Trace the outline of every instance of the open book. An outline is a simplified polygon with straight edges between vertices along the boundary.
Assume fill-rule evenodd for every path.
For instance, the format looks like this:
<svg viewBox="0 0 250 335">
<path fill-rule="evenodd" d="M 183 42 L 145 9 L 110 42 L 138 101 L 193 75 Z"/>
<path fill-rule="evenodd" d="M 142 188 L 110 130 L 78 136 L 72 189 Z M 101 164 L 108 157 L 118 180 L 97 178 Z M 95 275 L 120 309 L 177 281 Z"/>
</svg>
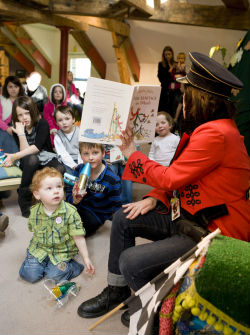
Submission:
<svg viewBox="0 0 250 335">
<path fill-rule="evenodd" d="M 128 126 L 133 130 L 135 140 L 137 143 L 152 142 L 155 135 L 155 127 L 161 87 L 156 85 L 150 86 L 132 86 L 116 82 L 90 77 L 87 84 L 80 128 L 79 142 L 90 142 L 107 144 L 120 145 L 121 141 L 119 137 L 120 133 Z"/>
</svg>

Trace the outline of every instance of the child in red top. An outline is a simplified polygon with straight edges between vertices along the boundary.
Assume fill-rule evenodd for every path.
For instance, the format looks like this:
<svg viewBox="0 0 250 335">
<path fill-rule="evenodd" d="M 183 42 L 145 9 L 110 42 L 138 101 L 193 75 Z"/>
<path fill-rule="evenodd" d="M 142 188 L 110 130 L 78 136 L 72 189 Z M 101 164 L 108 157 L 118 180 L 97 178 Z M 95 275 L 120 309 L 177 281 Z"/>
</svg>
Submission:
<svg viewBox="0 0 250 335">
<path fill-rule="evenodd" d="M 57 107 L 61 105 L 66 105 L 66 94 L 64 86 L 58 83 L 53 85 L 52 85 L 50 89 L 49 102 L 46 103 L 44 107 L 43 117 L 48 121 L 52 146 L 54 147 L 54 137 L 59 129 L 54 118 L 54 112 Z"/>
</svg>

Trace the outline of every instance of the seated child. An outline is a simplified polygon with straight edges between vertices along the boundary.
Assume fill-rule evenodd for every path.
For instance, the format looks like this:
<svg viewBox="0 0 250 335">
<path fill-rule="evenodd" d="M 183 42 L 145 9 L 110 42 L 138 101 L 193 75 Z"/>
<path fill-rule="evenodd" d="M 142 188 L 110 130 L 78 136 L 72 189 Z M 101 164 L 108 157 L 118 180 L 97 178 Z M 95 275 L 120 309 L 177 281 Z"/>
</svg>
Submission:
<svg viewBox="0 0 250 335">
<path fill-rule="evenodd" d="M 159 112 L 157 116 L 156 125 L 156 132 L 158 136 L 153 141 L 148 155 L 149 159 L 153 160 L 164 166 L 169 166 L 170 163 L 173 157 L 180 140 L 179 136 L 174 135 L 176 134 L 171 133 L 171 129 L 173 124 L 173 119 L 168 113 L 164 112 Z"/>
<path fill-rule="evenodd" d="M 61 105 L 66 105 L 66 94 L 64 86 L 58 83 L 51 86 L 50 91 L 49 101 L 45 104 L 43 114 L 43 118 L 46 119 L 49 125 L 52 146 L 54 147 L 54 137 L 59 129 L 59 128 L 55 121 L 54 116 L 55 109 Z"/>
<path fill-rule="evenodd" d="M 22 278 L 33 283 L 45 277 L 49 279 L 53 279 L 57 282 L 64 280 L 69 280 L 79 275 L 83 270 L 84 266 L 72 259 L 79 251 L 82 257 L 88 273 L 94 274 L 94 267 L 90 261 L 84 236 L 85 232 L 79 215 L 75 207 L 69 204 L 63 200 L 64 196 L 63 182 L 61 173 L 53 168 L 47 167 L 36 172 L 32 180 L 31 189 L 35 198 L 40 202 L 32 207 L 28 223 L 28 229 L 34 233 L 27 250 L 27 256 L 20 269 L 19 273 Z"/>
<path fill-rule="evenodd" d="M 113 214 L 121 207 L 121 182 L 119 177 L 113 173 L 113 172 L 104 160 L 103 161 L 105 154 L 104 145 L 96 143 L 90 143 L 80 142 L 79 145 L 80 154 L 84 164 L 80 164 L 74 171 L 74 175 L 78 177 L 83 166 L 88 162 L 91 164 L 91 173 L 89 186 L 84 194 L 80 195 L 76 193 L 77 187 L 76 183 L 73 187 L 68 187 L 66 190 L 66 200 L 77 207 L 77 210 L 80 215 L 86 231 L 86 236 L 95 232 L 99 227 L 103 225 L 106 220 L 110 219 Z"/>
<path fill-rule="evenodd" d="M 57 153 L 61 158 L 67 173 L 73 174 L 73 171 L 78 164 L 82 163 L 81 157 L 79 153 L 79 145 L 78 141 L 79 135 L 79 128 L 74 125 L 75 121 L 74 112 L 70 106 L 60 106 L 54 111 L 54 116 L 56 123 L 60 129 L 55 136 L 54 141 L 55 149 Z"/>
</svg>

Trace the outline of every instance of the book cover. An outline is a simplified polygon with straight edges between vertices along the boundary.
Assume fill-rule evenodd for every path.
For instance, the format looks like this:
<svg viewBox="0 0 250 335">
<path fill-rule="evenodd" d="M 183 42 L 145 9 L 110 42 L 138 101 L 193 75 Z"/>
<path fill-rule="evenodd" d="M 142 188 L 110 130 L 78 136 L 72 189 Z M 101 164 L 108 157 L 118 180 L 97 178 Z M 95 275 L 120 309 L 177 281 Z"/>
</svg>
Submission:
<svg viewBox="0 0 250 335">
<path fill-rule="evenodd" d="M 80 128 L 79 142 L 89 142 L 107 144 L 120 145 L 121 143 L 119 136 L 128 124 L 133 132 L 137 143 L 151 142 L 155 135 L 155 126 L 161 87 L 156 85 L 148 86 L 132 86 L 102 79 L 89 77 L 87 85 Z"/>
</svg>

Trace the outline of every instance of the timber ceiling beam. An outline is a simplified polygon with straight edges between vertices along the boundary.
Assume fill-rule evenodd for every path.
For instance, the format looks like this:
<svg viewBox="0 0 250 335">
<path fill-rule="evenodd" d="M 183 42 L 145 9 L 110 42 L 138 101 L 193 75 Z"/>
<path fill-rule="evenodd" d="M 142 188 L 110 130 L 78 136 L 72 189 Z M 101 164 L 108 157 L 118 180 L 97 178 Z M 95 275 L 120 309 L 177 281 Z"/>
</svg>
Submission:
<svg viewBox="0 0 250 335">
<path fill-rule="evenodd" d="M 9 23 L 5 23 L 4 25 L 5 27 L 9 32 L 22 46 L 30 56 L 31 58 L 38 67 L 50 78 L 51 76 L 51 65 L 46 58 L 37 48 L 34 44 L 31 37 L 26 31 L 25 29 L 20 26 L 14 25 Z"/>
<path fill-rule="evenodd" d="M 148 6 L 146 0 L 125 0 L 121 1 L 125 4 L 126 4 L 131 7 L 133 7 L 137 10 L 139 10 L 142 14 L 143 12 L 146 16 L 150 16 L 154 14 L 154 9 L 152 7 Z"/>
<path fill-rule="evenodd" d="M 57 14 L 61 14 L 90 16 L 109 17 L 107 18 L 116 17 L 122 17 L 124 18 L 129 16 L 148 17 L 153 14 L 153 8 L 152 8 L 146 4 L 146 0 L 114 0 L 110 1 L 106 0 L 73 0 L 69 1 L 61 0 L 55 0 L 50 2 L 49 8 L 45 9 Z"/>
<path fill-rule="evenodd" d="M 130 28 L 129 25 L 118 20 L 114 19 L 109 19 L 97 17 L 87 16 L 64 15 L 63 15 L 59 16 L 64 17 L 74 20 L 76 20 L 90 26 L 94 26 L 94 27 L 114 32 L 123 36 L 129 36 L 130 32 Z"/>
<path fill-rule="evenodd" d="M 88 26 L 86 24 L 72 20 L 48 13 L 44 13 L 41 11 L 19 3 L 12 1 L 0 0 L 0 11 L 1 15 L 5 15 L 11 17 L 13 21 L 23 20 L 35 23 L 41 23 L 56 26 L 65 26 L 73 29 L 82 30 L 88 30 Z"/>
<path fill-rule="evenodd" d="M 226 7 L 231 8 L 235 8 L 239 9 L 246 10 L 249 8 L 249 1 L 247 0 L 222 0 L 222 1 L 225 5 Z"/>
<path fill-rule="evenodd" d="M 31 2 L 37 4 L 37 5 L 46 6 L 46 7 L 50 5 L 50 0 L 31 0 Z M 27 4 L 27 1 L 26 2 Z"/>
<path fill-rule="evenodd" d="M 14 58 L 25 70 L 29 73 L 33 72 L 35 68 L 33 63 L 20 51 L 14 43 L 8 39 L 5 35 L 0 32 L 0 46 L 2 46 L 8 54 Z"/>
<path fill-rule="evenodd" d="M 128 38 L 126 38 L 124 42 L 124 46 L 126 54 L 129 67 L 132 74 L 135 82 L 139 82 L 140 74 L 140 65 L 131 40 Z"/>
<path fill-rule="evenodd" d="M 161 9 L 155 11 L 155 14 L 148 20 L 151 21 L 181 24 L 199 26 L 217 28 L 227 29 L 242 30 L 249 30 L 250 27 L 250 23 L 249 19 L 250 13 L 249 9 L 247 10 L 232 9 L 221 6 L 212 6 L 198 5 L 182 3 L 174 3 L 170 2 L 163 5 Z"/>
<path fill-rule="evenodd" d="M 127 59 L 126 51 L 125 49 L 124 42 L 125 38 L 119 35 L 114 32 L 112 32 L 113 44 L 113 48 L 114 46 L 117 62 L 118 70 L 120 77 L 120 82 L 126 84 L 131 84 L 130 77 L 129 65 Z"/>
<path fill-rule="evenodd" d="M 91 61 L 92 64 L 95 68 L 101 77 L 102 78 L 104 79 L 106 75 L 106 64 L 96 48 L 95 47 L 87 35 L 84 31 L 80 31 L 72 30 L 70 33 L 78 43 L 87 56 Z"/>
</svg>

